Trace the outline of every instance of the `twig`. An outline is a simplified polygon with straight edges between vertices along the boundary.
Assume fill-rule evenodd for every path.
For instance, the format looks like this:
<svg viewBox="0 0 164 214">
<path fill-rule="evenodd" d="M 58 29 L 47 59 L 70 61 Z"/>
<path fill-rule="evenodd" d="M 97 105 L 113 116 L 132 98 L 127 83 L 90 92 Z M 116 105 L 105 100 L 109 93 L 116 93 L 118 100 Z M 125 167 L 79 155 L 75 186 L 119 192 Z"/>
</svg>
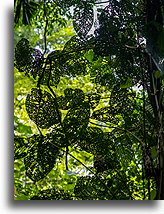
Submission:
<svg viewBox="0 0 164 214">
<path fill-rule="evenodd" d="M 142 146 L 145 146 L 144 142 L 139 138 L 131 132 L 128 130 L 126 130 L 122 128 L 115 126 L 110 126 L 106 124 L 107 125 L 105 125 L 94 123 L 90 121 L 91 124 L 103 127 L 112 128 L 118 129 L 118 130 L 129 133 L 130 134 L 134 137 L 140 142 Z"/>
<path fill-rule="evenodd" d="M 44 55 L 46 53 L 47 49 L 47 40 L 46 36 L 47 38 L 47 34 L 48 20 L 46 10 L 46 4 L 45 0 L 44 1 L 44 16 L 46 21 L 45 22 L 44 35 L 44 46 L 45 44 Z"/>
<path fill-rule="evenodd" d="M 101 2 L 96 2 L 93 4 L 103 4 L 111 2 L 109 1 L 105 1 Z"/>
</svg>

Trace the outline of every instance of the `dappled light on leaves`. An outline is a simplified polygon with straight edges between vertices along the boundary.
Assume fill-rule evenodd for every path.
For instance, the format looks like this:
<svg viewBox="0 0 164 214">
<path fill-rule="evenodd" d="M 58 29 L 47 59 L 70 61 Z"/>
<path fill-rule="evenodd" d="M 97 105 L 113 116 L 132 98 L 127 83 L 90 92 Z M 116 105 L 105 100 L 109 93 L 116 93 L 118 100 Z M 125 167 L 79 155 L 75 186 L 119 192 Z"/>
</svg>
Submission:
<svg viewBox="0 0 164 214">
<path fill-rule="evenodd" d="M 54 189 L 50 189 L 46 190 L 40 191 L 38 195 L 31 197 L 31 200 L 73 200 L 73 199 L 69 194 L 64 192 L 65 191 L 60 190 L 62 191 L 58 191 Z"/>
<path fill-rule="evenodd" d="M 43 128 L 48 128 L 54 124 L 59 123 L 59 119 L 57 115 L 57 110 L 56 112 L 55 104 L 53 100 L 53 98 L 50 93 L 40 90 L 42 89 L 33 88 L 31 92 L 32 93 L 28 95 L 26 99 L 26 108 L 30 119 L 34 121 L 38 127 Z"/>
<path fill-rule="evenodd" d="M 36 135 L 29 139 L 30 143 L 30 148 L 28 149 L 28 153 L 24 160 L 25 167 L 27 176 L 32 180 L 35 181 L 35 182 L 40 180 L 47 176 L 47 174 L 53 169 L 55 162 L 56 164 L 56 159 L 59 153 L 59 150 L 51 140 L 41 137 L 43 136 L 38 136 Z"/>
<path fill-rule="evenodd" d="M 37 8 L 33 7 L 33 11 L 38 9 L 40 4 L 40 10 L 36 16 L 37 24 L 30 10 L 23 13 L 23 23 L 30 26 L 31 20 L 35 30 L 41 33 L 39 40 L 22 38 L 16 45 L 14 62 L 17 79 L 29 78 L 29 83 L 23 87 L 28 89 L 19 92 L 15 102 L 15 129 L 14 148 L 15 172 L 17 193 L 16 200 L 22 199 L 35 200 L 148 200 L 163 199 L 162 187 L 163 153 L 163 143 L 162 102 L 163 96 L 161 66 L 161 51 L 159 47 L 161 35 L 159 31 L 163 25 L 160 18 L 162 10 L 159 1 L 156 7 L 152 7 L 154 0 L 146 4 L 141 1 L 131 0 L 111 0 L 104 3 L 93 0 L 85 1 L 73 0 L 51 1 L 39 2 Z M 52 48 L 54 23 L 63 26 L 62 30 L 56 33 L 56 48 Z M 153 47 L 148 26 L 154 28 L 159 34 L 159 39 L 152 36 L 155 46 Z M 15 20 L 17 25 L 21 19 L 20 9 L 21 4 L 17 4 L 15 10 Z M 25 13 L 30 20 L 29 24 L 24 17 Z M 153 12 L 147 10 L 150 3 Z M 66 23 L 72 27 L 72 31 L 66 27 Z M 25 186 L 21 193 L 23 185 Z"/>
<path fill-rule="evenodd" d="M 74 10 L 73 25 L 76 32 L 79 37 L 85 38 L 85 37 L 90 30 L 93 24 L 94 18 L 94 14 L 93 9 L 91 5 L 87 5 L 87 4 L 85 1 L 83 4 L 78 7 L 77 6 Z"/>
</svg>

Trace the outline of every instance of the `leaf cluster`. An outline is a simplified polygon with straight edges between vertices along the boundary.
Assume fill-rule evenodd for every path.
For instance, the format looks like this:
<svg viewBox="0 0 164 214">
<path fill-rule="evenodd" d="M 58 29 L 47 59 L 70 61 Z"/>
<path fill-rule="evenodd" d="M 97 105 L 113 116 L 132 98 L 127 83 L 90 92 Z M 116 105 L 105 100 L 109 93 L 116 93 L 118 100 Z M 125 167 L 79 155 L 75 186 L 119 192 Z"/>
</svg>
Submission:
<svg viewBox="0 0 164 214">
<path fill-rule="evenodd" d="M 155 102 L 162 94 L 153 96 L 160 96 L 152 99 L 152 87 L 159 87 L 157 92 L 161 91 L 161 76 L 157 74 L 155 64 L 152 71 L 153 79 L 147 64 L 148 55 L 146 53 L 144 44 L 140 43 L 142 39 L 143 23 L 143 17 L 141 17 L 142 5 L 141 10 L 137 9 L 138 5 L 135 1 L 114 1 L 110 1 L 106 7 L 100 9 L 98 15 L 99 26 L 91 32 L 95 19 L 95 12 L 93 8 L 95 1 L 64 1 L 55 2 L 55 7 L 69 8 L 74 5 L 73 26 L 77 34 L 67 41 L 62 49 L 46 53 L 46 42 L 44 53 L 30 45 L 28 40 L 24 38 L 17 43 L 15 51 L 15 65 L 19 72 L 23 72 L 27 76 L 34 79 L 35 85 L 28 94 L 25 101 L 25 107 L 29 118 L 35 125 L 38 133 L 24 138 L 15 136 L 15 160 L 23 159 L 26 177 L 36 183 L 48 178 L 53 170 L 60 169 L 62 174 L 63 167 L 68 174 L 73 176 L 74 182 L 66 178 L 68 188 L 64 189 L 64 185 L 56 175 L 56 186 L 52 188 L 40 188 L 33 194 L 29 194 L 29 199 L 34 200 L 111 200 L 155 199 L 157 192 L 157 188 L 159 168 L 156 152 L 158 141 L 159 122 L 156 116 L 159 113 Z M 87 76 L 91 79 L 89 83 L 96 89 L 88 93 L 79 87 L 68 87 L 68 81 L 77 80 L 79 76 L 83 78 Z M 47 17 L 52 14 L 49 9 L 46 14 L 43 8 L 43 16 Z M 86 173 L 78 175 L 76 171 L 81 170 L 80 165 Z M 66 79 L 63 91 L 58 87 Z M 141 91 L 135 89 L 142 85 Z M 47 2 L 47 8 L 53 6 Z M 69 171 L 71 167 L 75 172 Z M 91 162 L 90 155 L 94 158 Z M 17 17 L 19 11 L 17 6 Z"/>
</svg>

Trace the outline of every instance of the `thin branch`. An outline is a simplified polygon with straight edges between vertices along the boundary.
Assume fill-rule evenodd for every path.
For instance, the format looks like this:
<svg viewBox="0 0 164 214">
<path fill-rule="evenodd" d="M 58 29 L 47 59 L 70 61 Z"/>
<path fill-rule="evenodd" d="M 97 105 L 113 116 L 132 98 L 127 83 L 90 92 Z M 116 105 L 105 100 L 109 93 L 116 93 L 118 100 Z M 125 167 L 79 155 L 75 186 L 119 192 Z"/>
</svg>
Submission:
<svg viewBox="0 0 164 214">
<path fill-rule="evenodd" d="M 126 132 L 130 134 L 140 142 L 142 146 L 145 146 L 144 142 L 130 131 L 116 126 L 110 126 L 106 124 L 107 125 L 97 124 L 90 121 L 90 123 L 94 125 L 108 128 L 112 128 L 117 129 L 121 131 Z"/>
<path fill-rule="evenodd" d="M 158 119 L 159 123 L 158 134 L 159 132 L 158 139 L 158 153 L 159 169 L 160 173 L 159 178 L 159 186 L 158 199 L 161 199 L 162 191 L 163 174 L 163 129 L 162 112 L 160 110 L 159 104 L 156 92 L 156 86 L 155 86 L 153 74 L 152 73 L 152 78 L 153 90 L 155 98 L 155 102 L 157 109 Z"/>
<path fill-rule="evenodd" d="M 44 1 L 44 14 L 45 22 L 44 35 L 44 46 L 45 44 L 44 55 L 46 53 L 47 49 L 47 40 L 46 36 L 47 38 L 47 34 L 48 20 L 46 10 L 46 4 L 45 0 Z"/>
<path fill-rule="evenodd" d="M 40 129 L 36 123 L 36 125 L 38 130 L 41 136 L 43 136 L 43 135 Z"/>
<path fill-rule="evenodd" d="M 93 4 L 103 4 L 111 2 L 109 1 L 105 1 L 101 2 L 96 2 Z"/>
<path fill-rule="evenodd" d="M 94 100 L 103 99 L 116 98 L 117 98 L 117 96 L 104 96 L 103 98 L 103 96 L 99 98 L 94 98 Z M 134 99 L 138 99 L 143 100 L 143 98 L 136 97 L 135 95 L 129 94 L 127 95 L 126 95 L 127 96 Z M 86 97 L 87 95 L 88 97 L 94 95 L 98 96 L 101 94 L 91 93 L 84 93 Z M 120 99 L 120 97 L 124 97 L 126 96 L 125 95 L 121 95 L 123 96 L 119 96 Z"/>
<path fill-rule="evenodd" d="M 44 44 L 45 46 L 43 55 L 44 54 L 45 54 L 47 50 L 47 38 L 46 37 L 48 24 L 48 19 L 46 17 L 46 22 L 44 32 Z"/>
<path fill-rule="evenodd" d="M 68 145 L 66 147 L 66 153 L 65 160 L 66 170 L 69 171 L 68 164 L 68 156 L 69 152 L 68 154 L 69 150 Z"/>
<path fill-rule="evenodd" d="M 138 44 L 137 46 L 133 46 L 125 45 L 126 48 L 134 49 L 138 49 L 139 48 Z"/>
</svg>

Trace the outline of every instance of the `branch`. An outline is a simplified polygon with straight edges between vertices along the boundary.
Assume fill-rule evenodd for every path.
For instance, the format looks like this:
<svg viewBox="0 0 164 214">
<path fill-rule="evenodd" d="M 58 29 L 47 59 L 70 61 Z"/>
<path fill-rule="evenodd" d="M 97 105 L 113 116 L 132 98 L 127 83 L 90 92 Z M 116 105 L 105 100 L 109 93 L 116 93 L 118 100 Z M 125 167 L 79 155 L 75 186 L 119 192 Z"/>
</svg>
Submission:
<svg viewBox="0 0 164 214">
<path fill-rule="evenodd" d="M 144 142 L 134 134 L 130 131 L 116 126 L 103 125 L 94 123 L 90 121 L 91 124 L 103 127 L 112 128 L 118 129 L 118 130 L 129 133 L 130 134 L 134 137 L 140 142 L 142 146 L 145 146 Z"/>
<path fill-rule="evenodd" d="M 100 4 L 109 3 L 111 1 L 105 1 L 101 2 L 96 2 L 93 4 Z"/>
<path fill-rule="evenodd" d="M 153 73 L 152 76 L 153 91 L 155 98 L 155 102 L 157 110 L 159 126 L 158 131 L 158 154 L 159 170 L 159 186 L 158 199 L 164 199 L 160 197 L 162 197 L 162 190 L 163 174 L 163 123 L 162 116 L 163 116 L 161 111 L 160 110 L 159 104 L 160 104 L 158 100 L 156 92 L 156 88 L 154 80 Z"/>
<path fill-rule="evenodd" d="M 48 24 L 48 20 L 46 10 L 46 4 L 45 0 L 44 1 L 44 16 L 46 21 L 45 22 L 44 35 L 44 46 L 45 44 L 44 55 L 46 53 L 47 49 L 47 41 L 46 37 Z"/>
<path fill-rule="evenodd" d="M 44 30 L 44 43 L 45 47 L 43 55 L 44 54 L 45 54 L 47 50 L 47 41 L 46 37 L 48 24 L 48 19 L 46 17 L 46 24 Z"/>
</svg>

